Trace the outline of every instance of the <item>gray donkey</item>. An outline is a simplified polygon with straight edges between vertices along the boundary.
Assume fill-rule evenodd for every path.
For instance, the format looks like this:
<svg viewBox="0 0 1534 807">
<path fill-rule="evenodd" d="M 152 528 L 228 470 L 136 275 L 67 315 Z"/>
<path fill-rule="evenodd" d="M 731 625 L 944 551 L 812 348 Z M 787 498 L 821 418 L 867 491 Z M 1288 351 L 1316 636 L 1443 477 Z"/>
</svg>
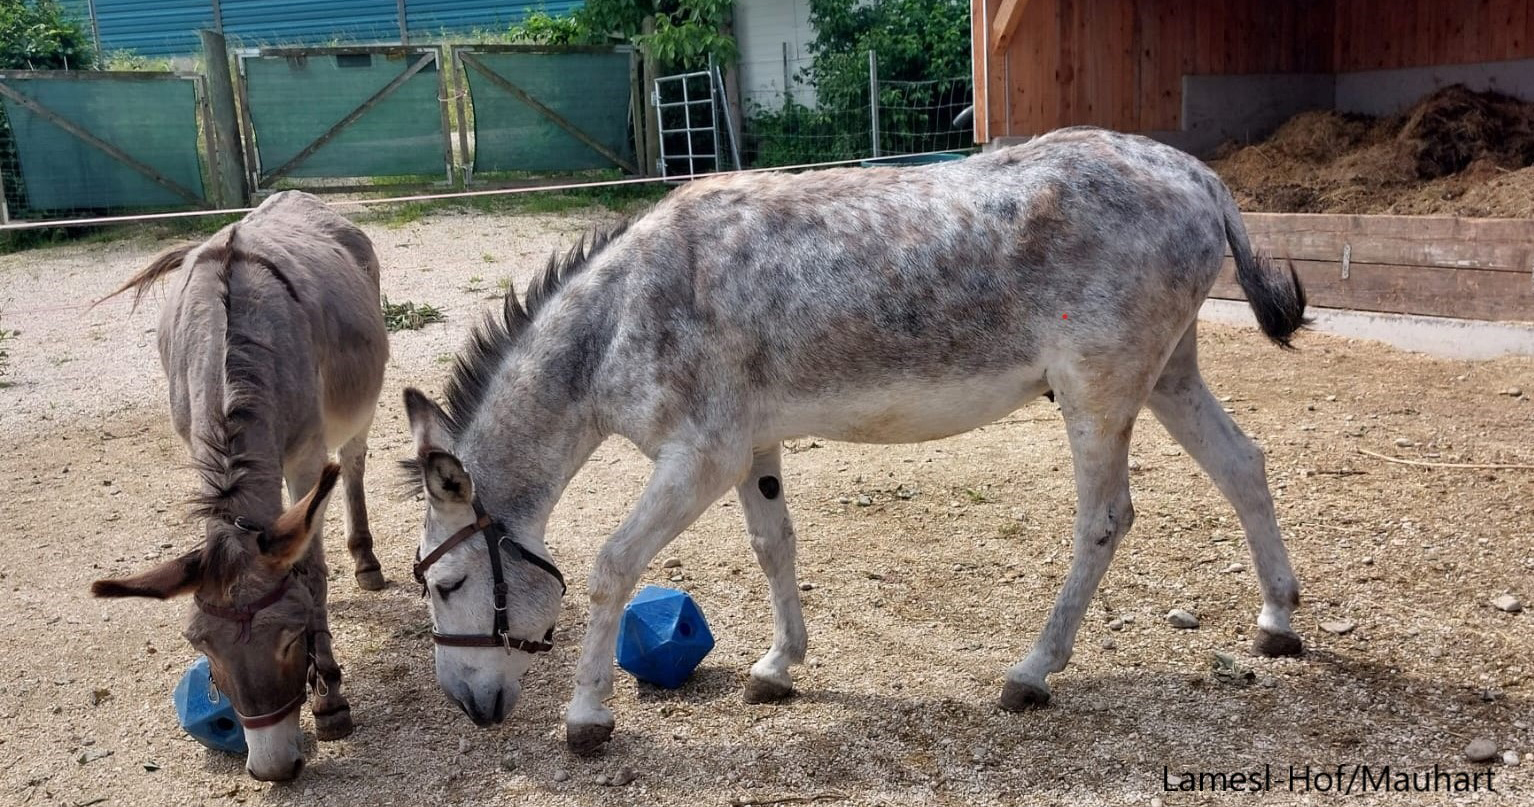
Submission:
<svg viewBox="0 0 1534 807">
<path fill-rule="evenodd" d="M 797 175 L 737 175 L 696 182 L 674 192 L 647 215 L 552 264 L 521 306 L 508 295 L 502 321 L 484 324 L 459 362 L 441 408 L 414 389 L 405 395 L 417 456 L 408 463 L 426 491 L 428 505 L 416 573 L 429 590 L 439 683 L 477 723 L 502 720 L 535 653 L 549 650 L 563 586 L 544 545 L 545 522 L 565 486 L 605 437 L 622 434 L 654 461 L 653 473 L 636 506 L 598 554 L 589 577 L 590 617 L 566 718 L 567 744 L 579 754 L 597 750 L 611 735 L 614 642 L 624 601 L 655 555 L 732 486 L 742 502 L 750 542 L 770 584 L 774 617 L 773 646 L 751 669 L 744 697 L 753 702 L 781 699 L 793 690 L 789 667 L 805 657 L 806 634 L 794 569 L 795 541 L 781 480 L 780 441 L 797 436 L 884 443 L 932 440 L 972 430 L 1049 391 L 1060 404 L 1071 446 L 1079 501 L 1072 567 L 1038 641 L 1006 675 L 1000 706 L 1011 711 L 1048 702 L 1047 676 L 1065 667 L 1084 611 L 1133 517 L 1127 462 L 1135 416 L 1146 404 L 1234 504 L 1246 533 L 1263 596 L 1255 650 L 1268 655 L 1298 654 L 1302 643 L 1289 624 L 1299 593 L 1276 523 L 1260 449 L 1240 431 L 1205 387 L 1196 362 L 1196 316 L 1230 246 L 1240 282 L 1265 333 L 1283 347 L 1306 320 L 1299 278 L 1255 258 L 1232 196 L 1213 172 L 1191 156 L 1143 138 L 1077 127 L 947 165 L 910 169 L 847 169 Z"/>
<path fill-rule="evenodd" d="M 202 482 L 193 503 L 203 521 L 204 545 L 133 578 L 97 581 L 91 590 L 98 596 L 167 598 L 194 592 L 196 604 L 184 636 L 212 662 L 215 683 L 231 700 L 244 726 L 248 744 L 247 771 L 257 779 L 270 780 L 296 778 L 303 766 L 298 708 L 313 685 L 316 732 L 321 741 L 350 735 L 353 726 L 328 628 L 326 570 L 321 536 L 324 508 L 338 475 L 344 477 L 349 521 L 348 543 L 360 587 L 377 590 L 386 584 L 373 550 L 362 487 L 368 435 L 383 377 L 389 347 L 379 302 L 379 263 L 365 234 L 312 195 L 290 191 L 274 195 L 240 222 L 226 227 L 205 242 L 170 249 L 115 293 L 133 289 L 136 303 L 157 280 L 181 268 L 162 309 L 158 338 L 176 432 L 188 445 Z M 340 466 L 326 463 L 334 449 L 339 449 Z M 293 505 L 283 508 L 284 481 Z"/>
</svg>

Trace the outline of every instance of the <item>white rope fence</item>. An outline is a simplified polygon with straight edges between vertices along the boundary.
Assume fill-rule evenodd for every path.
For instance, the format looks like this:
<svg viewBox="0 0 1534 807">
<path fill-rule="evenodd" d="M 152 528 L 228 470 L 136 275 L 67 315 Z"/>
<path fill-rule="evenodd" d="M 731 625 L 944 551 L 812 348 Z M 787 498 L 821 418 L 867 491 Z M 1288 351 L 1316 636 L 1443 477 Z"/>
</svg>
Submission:
<svg viewBox="0 0 1534 807">
<path fill-rule="evenodd" d="M 710 172 L 662 177 L 645 177 L 560 184 L 426 194 L 395 197 L 350 199 L 338 204 L 346 206 L 365 206 L 486 197 L 658 183 L 674 183 L 730 174 L 797 171 L 860 164 L 869 158 L 843 160 L 746 169 L 737 171 Z M 69 219 L 13 222 L 0 226 L 0 232 L 36 229 L 138 223 L 248 213 L 254 207 L 240 207 Z M 969 151 L 967 147 L 900 156 L 910 158 Z"/>
</svg>

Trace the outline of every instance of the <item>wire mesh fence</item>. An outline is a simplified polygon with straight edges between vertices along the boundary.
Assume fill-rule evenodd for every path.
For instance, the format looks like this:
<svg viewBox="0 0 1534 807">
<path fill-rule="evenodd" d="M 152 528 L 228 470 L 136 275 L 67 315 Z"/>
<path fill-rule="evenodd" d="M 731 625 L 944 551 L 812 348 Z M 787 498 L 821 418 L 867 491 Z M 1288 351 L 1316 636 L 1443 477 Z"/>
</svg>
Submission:
<svg viewBox="0 0 1534 807">
<path fill-rule="evenodd" d="M 745 118 L 744 161 L 747 165 L 774 166 L 964 149 L 974 145 L 971 125 L 957 122 L 971 104 L 972 80 L 967 76 L 915 81 L 892 81 L 879 77 L 877 61 L 866 54 L 845 54 L 839 57 L 848 62 L 868 64 L 868 80 L 842 81 L 836 87 L 817 87 L 812 58 L 785 59 L 783 84 L 744 90 L 741 102 Z"/>
</svg>

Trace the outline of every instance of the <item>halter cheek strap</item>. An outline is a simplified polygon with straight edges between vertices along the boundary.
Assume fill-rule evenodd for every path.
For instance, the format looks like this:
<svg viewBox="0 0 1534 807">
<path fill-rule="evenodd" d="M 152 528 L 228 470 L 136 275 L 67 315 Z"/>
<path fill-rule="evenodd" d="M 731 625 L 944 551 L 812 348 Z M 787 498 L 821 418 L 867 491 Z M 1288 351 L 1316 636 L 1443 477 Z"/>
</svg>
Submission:
<svg viewBox="0 0 1534 807">
<path fill-rule="evenodd" d="M 505 581 L 502 552 L 507 543 L 516 550 L 523 560 L 548 573 L 560 583 L 563 595 L 567 589 L 563 576 L 556 566 L 507 536 L 501 524 L 490 517 L 476 499 L 473 503 L 476 520 L 455 533 L 423 558 L 418 554 L 413 569 L 414 578 L 422 585 L 423 597 L 426 593 L 426 571 L 449 552 L 477 534 L 483 534 L 489 551 L 493 581 L 494 629 L 490 634 L 446 634 L 432 631 L 433 641 L 440 646 L 469 647 L 495 647 L 532 653 L 548 652 L 552 650 L 553 627 L 551 626 L 541 641 L 510 637 L 507 613 L 507 585 Z"/>
</svg>

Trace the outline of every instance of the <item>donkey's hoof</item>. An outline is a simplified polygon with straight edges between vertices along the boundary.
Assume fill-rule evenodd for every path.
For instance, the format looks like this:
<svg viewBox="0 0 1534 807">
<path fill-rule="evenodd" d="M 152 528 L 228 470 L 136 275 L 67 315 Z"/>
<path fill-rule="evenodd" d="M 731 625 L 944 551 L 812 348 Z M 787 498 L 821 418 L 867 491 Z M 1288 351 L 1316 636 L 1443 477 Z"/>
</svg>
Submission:
<svg viewBox="0 0 1534 807">
<path fill-rule="evenodd" d="M 387 585 L 387 581 L 380 569 L 374 569 L 370 570 L 360 570 L 355 573 L 355 577 L 357 584 L 361 589 L 369 591 L 376 591 L 384 589 Z"/>
<path fill-rule="evenodd" d="M 753 675 L 748 678 L 743 694 L 743 701 L 748 704 L 757 704 L 777 702 L 789 698 L 793 693 L 793 688 L 791 684 L 787 685 L 757 677 Z"/>
<path fill-rule="evenodd" d="M 1051 694 L 1047 686 L 1037 685 L 1008 680 L 1005 684 L 1000 699 L 1000 707 L 1006 711 L 1017 712 L 1046 707 L 1051 699 Z"/>
<path fill-rule="evenodd" d="M 1291 632 L 1285 633 L 1276 633 L 1263 629 L 1259 629 L 1253 645 L 1254 652 L 1258 655 L 1268 657 L 1289 657 L 1302 655 L 1303 650 L 1303 643 L 1299 636 Z"/>
<path fill-rule="evenodd" d="M 331 712 L 314 714 L 317 738 L 322 741 L 331 741 L 343 739 L 353 733 L 354 726 L 350 711 L 349 706 L 343 705 Z"/>
<path fill-rule="evenodd" d="M 614 730 L 614 726 L 605 724 L 567 725 L 567 745 L 570 751 L 579 756 L 591 756 L 599 753 L 605 744 L 609 741 Z"/>
</svg>

